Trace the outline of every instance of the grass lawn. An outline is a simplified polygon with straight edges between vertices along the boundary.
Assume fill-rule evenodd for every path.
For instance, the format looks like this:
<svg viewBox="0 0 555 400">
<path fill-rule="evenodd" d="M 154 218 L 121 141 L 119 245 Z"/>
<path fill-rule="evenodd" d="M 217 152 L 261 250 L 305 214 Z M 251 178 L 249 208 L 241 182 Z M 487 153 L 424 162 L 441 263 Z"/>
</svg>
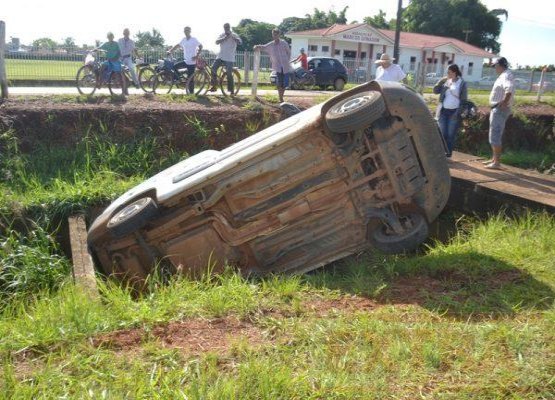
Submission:
<svg viewBox="0 0 555 400">
<path fill-rule="evenodd" d="M 245 280 L 232 273 L 199 281 L 177 279 L 164 286 L 153 280 L 151 292 L 134 300 L 128 291 L 102 283 L 102 298 L 91 299 L 68 283 L 56 293 L 5 308 L 0 319 L 1 399 L 53 398 L 322 399 L 422 398 L 477 399 L 546 399 L 555 397 L 555 220 L 549 215 L 529 215 L 515 222 L 497 216 L 484 223 L 460 220 L 460 233 L 448 244 L 435 243 L 422 255 L 403 257 L 361 255 L 302 277 L 272 277 L 257 281 Z"/>
<path fill-rule="evenodd" d="M 78 70 L 84 63 L 80 61 L 30 60 L 6 59 L 6 72 L 8 79 L 51 80 L 74 80 Z"/>
<path fill-rule="evenodd" d="M 93 299 L 69 281 L 69 260 L 60 250 L 51 218 L 115 198 L 129 187 L 186 156 L 163 149 L 148 132 L 116 144 L 107 126 L 99 122 L 71 152 L 39 144 L 31 154 L 21 154 L 12 131 L 0 132 L 0 199 L 0 399 L 60 398 L 79 399 L 364 399 L 398 398 L 403 399 L 552 399 L 555 392 L 555 217 L 545 214 L 530 214 L 515 220 L 494 216 L 483 222 L 446 215 L 459 231 L 449 243 L 432 243 L 419 254 L 402 256 L 363 253 L 300 277 L 280 276 L 248 281 L 231 272 L 194 281 L 178 277 L 164 284 L 154 277 L 149 281 L 150 292 L 139 295 L 100 279 L 101 296 Z M 23 209 L 35 221 L 23 220 L 28 232 L 16 231 L 13 216 Z"/>
</svg>

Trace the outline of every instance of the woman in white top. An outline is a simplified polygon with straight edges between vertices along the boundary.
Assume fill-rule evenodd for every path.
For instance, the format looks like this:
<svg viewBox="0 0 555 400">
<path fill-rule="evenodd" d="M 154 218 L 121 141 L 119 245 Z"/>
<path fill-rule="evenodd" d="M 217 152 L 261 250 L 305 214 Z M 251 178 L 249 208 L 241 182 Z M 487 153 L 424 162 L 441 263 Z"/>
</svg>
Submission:
<svg viewBox="0 0 555 400">
<path fill-rule="evenodd" d="M 434 93 L 440 94 L 440 110 L 438 122 L 441 132 L 445 140 L 447 147 L 446 157 L 451 157 L 457 134 L 460 123 L 461 106 L 468 100 L 467 87 L 466 82 L 462 79 L 462 74 L 459 68 L 456 64 L 451 64 L 448 68 L 447 77 L 442 78 L 433 88 Z"/>
</svg>

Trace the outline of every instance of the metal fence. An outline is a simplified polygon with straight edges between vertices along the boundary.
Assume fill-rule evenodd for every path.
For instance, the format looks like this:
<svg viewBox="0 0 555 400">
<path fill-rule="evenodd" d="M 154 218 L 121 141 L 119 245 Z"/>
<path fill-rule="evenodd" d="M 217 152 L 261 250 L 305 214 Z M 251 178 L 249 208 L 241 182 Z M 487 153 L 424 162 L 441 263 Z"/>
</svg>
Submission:
<svg viewBox="0 0 555 400">
<path fill-rule="evenodd" d="M 51 49 L 38 48 L 15 51 L 6 51 L 5 55 L 6 61 L 7 77 L 13 85 L 21 81 L 27 82 L 32 81 L 73 81 L 87 54 L 92 49 L 72 48 L 59 48 Z M 254 58 L 254 52 L 237 52 L 235 66 L 241 70 L 245 81 L 252 79 L 252 69 Z M 169 57 L 164 50 L 155 50 L 147 49 L 138 51 L 145 63 L 156 64 L 159 60 Z M 261 54 L 259 78 L 262 82 L 269 82 L 271 70 L 270 57 L 266 54 Z M 202 55 L 210 65 L 216 59 L 216 54 L 208 51 L 203 51 Z M 182 60 L 183 54 L 179 49 L 173 53 L 172 57 L 176 60 Z M 103 59 L 102 51 L 98 53 L 99 57 Z"/>
<path fill-rule="evenodd" d="M 23 84 L 28 84 L 34 81 L 49 82 L 69 82 L 74 80 L 77 72 L 90 48 L 66 47 L 57 47 L 52 49 L 38 48 L 28 48 L 15 50 L 9 50 L 5 52 L 7 76 L 12 85 Z M 402 69 L 408 74 L 408 81 L 411 86 L 418 88 L 434 85 L 440 77 L 446 74 L 446 66 L 439 66 L 435 64 L 416 63 L 406 64 L 401 64 Z M 362 83 L 374 79 L 377 65 L 370 60 L 342 59 L 347 70 L 349 83 Z M 525 70 L 513 70 L 517 89 L 538 92 L 541 72 Z M 236 57 L 235 64 L 242 72 L 244 82 L 248 83 L 252 78 L 254 52 L 238 52 Z M 491 89 L 496 77 L 494 68 L 484 68 L 482 78 L 476 82 L 468 82 L 471 88 Z M 267 54 L 261 53 L 259 79 L 260 83 L 269 83 L 271 68 L 270 59 Z M 139 51 L 145 62 L 154 64 L 159 60 L 167 57 L 165 50 L 140 49 Z M 542 91 L 555 91 L 555 72 L 544 73 L 544 83 Z M 203 57 L 211 64 L 215 59 L 217 54 L 207 51 L 203 51 Z M 182 59 L 182 54 L 179 50 L 172 55 L 176 59 Z"/>
</svg>

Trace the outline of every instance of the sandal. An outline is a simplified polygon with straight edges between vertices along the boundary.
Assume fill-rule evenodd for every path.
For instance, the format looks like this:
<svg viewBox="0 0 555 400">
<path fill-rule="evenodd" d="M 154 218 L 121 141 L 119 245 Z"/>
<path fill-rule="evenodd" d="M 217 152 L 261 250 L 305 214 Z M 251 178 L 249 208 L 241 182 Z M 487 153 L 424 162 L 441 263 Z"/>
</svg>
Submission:
<svg viewBox="0 0 555 400">
<path fill-rule="evenodd" d="M 487 164 L 485 167 L 485 168 L 490 169 L 501 169 L 501 165 L 500 164 L 491 162 L 492 163 Z"/>
</svg>

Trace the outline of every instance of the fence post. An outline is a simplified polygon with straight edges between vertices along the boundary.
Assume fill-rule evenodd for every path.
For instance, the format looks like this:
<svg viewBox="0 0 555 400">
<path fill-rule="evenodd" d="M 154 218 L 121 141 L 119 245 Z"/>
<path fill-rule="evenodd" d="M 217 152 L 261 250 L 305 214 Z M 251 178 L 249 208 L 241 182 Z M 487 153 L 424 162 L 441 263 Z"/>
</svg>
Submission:
<svg viewBox="0 0 555 400">
<path fill-rule="evenodd" d="M 251 95 L 256 97 L 257 93 L 258 75 L 259 71 L 260 61 L 260 57 L 261 53 L 259 49 L 254 50 L 253 72 L 253 80 L 251 90 Z"/>
<path fill-rule="evenodd" d="M 533 87 L 534 77 L 535 70 L 533 68 L 532 70 L 530 80 L 529 88 L 528 91 L 531 92 L 532 92 Z"/>
<path fill-rule="evenodd" d="M 541 72 L 540 80 L 538 86 L 537 98 L 537 102 L 540 102 L 543 89 L 545 74 L 547 72 L 547 68 L 545 67 L 544 67 Z"/>
<path fill-rule="evenodd" d="M 250 66 L 249 59 L 249 53 L 250 52 L 246 51 L 244 53 L 244 82 L 248 87 L 249 79 Z"/>
<path fill-rule="evenodd" d="M 5 100 L 8 96 L 8 88 L 4 56 L 5 52 L 5 22 L 0 20 L 0 92 L 1 90 L 0 98 Z"/>
</svg>

